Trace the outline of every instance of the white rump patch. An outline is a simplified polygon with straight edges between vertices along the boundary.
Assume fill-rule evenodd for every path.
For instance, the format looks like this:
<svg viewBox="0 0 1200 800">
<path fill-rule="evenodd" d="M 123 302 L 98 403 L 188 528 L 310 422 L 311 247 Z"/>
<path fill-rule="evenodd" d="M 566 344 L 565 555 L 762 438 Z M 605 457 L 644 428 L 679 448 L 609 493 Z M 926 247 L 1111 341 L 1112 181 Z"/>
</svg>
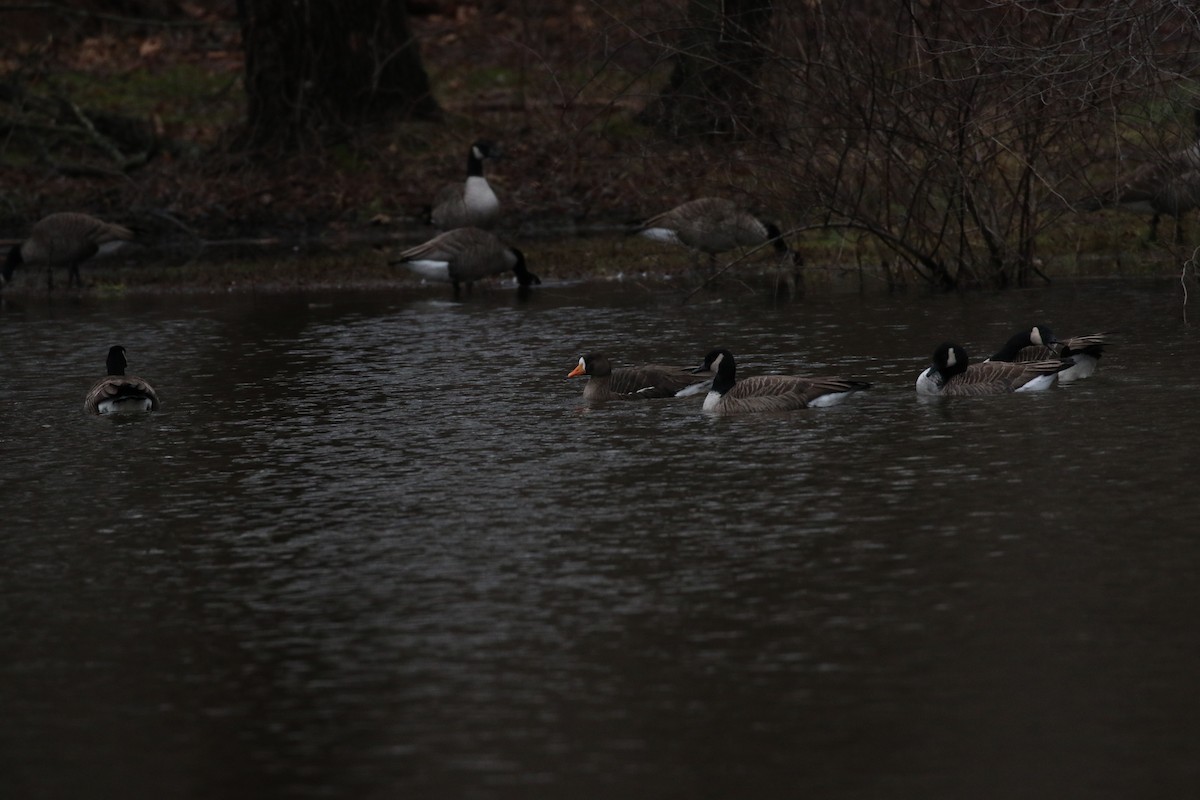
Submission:
<svg viewBox="0 0 1200 800">
<path fill-rule="evenodd" d="M 704 380 L 684 388 L 676 392 L 676 397 L 690 397 L 704 392 L 711 391 L 712 380 Z"/>
<path fill-rule="evenodd" d="M 449 262 L 445 261 L 427 260 L 417 260 L 404 263 L 405 266 L 422 277 L 427 279 L 446 282 L 450 282 L 449 267 Z"/>
<path fill-rule="evenodd" d="M 140 412 L 148 412 L 153 408 L 151 399 L 143 397 L 127 397 L 105 400 L 98 404 L 97 409 L 100 414 Z"/>
<path fill-rule="evenodd" d="M 807 404 L 811 407 L 821 408 L 834 406 L 839 404 L 846 400 L 853 392 L 835 392 L 819 396 Z"/>
<path fill-rule="evenodd" d="M 936 395 L 940 393 L 940 388 L 935 380 L 932 378 L 933 368 L 931 367 L 923 371 L 918 377 L 915 385 L 916 391 L 920 394 Z"/>
<path fill-rule="evenodd" d="M 1095 371 L 1099 362 L 1095 357 L 1085 354 L 1077 353 L 1070 357 L 1075 361 L 1073 366 L 1059 373 L 1058 376 L 1060 383 L 1067 383 L 1086 378 L 1091 376 Z"/>
<path fill-rule="evenodd" d="M 1051 373 L 1053 374 L 1039 376 L 1020 387 L 1016 391 L 1020 392 L 1031 391 L 1041 391 L 1049 389 L 1054 383 L 1058 373 Z"/>
<path fill-rule="evenodd" d="M 678 245 L 682 244 L 678 236 L 676 231 L 664 228 L 648 228 L 640 231 L 640 235 L 651 240 Z"/>
</svg>

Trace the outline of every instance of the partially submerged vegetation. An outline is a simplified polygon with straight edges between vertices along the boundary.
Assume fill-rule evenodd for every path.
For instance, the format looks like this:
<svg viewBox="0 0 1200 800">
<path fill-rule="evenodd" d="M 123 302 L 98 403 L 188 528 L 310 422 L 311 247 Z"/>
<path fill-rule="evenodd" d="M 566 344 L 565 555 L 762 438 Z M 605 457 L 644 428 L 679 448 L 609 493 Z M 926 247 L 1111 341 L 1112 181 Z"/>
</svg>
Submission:
<svg viewBox="0 0 1200 800">
<path fill-rule="evenodd" d="M 432 235 L 421 212 L 439 185 L 460 176 L 466 144 L 482 135 L 501 142 L 505 155 L 488 172 L 505 205 L 501 232 L 523 248 L 542 279 L 691 279 L 691 255 L 623 235 L 632 222 L 697 196 L 726 195 L 776 219 L 805 259 L 805 288 L 849 284 L 882 288 L 1035 284 L 1046 278 L 1179 274 L 1193 247 L 1173 244 L 1172 222 L 1159 242 L 1147 242 L 1147 217 L 1111 211 L 1077 214 L 1071 206 L 1085 190 L 1109 184 L 1137 154 L 1148 158 L 1190 141 L 1194 68 L 1177 70 L 1172 85 L 1155 78 L 1142 103 L 1125 86 L 1121 112 L 1096 131 L 1096 97 L 1070 105 L 1071 81 L 1111 52 L 1072 61 L 1049 44 L 1086 33 L 1012 3 L 1020 25 L 994 8 L 989 22 L 1047 45 L 1034 61 L 963 11 L 943 19 L 947 34 L 936 43 L 919 32 L 895 41 L 890 10 L 865 2 L 842 19 L 786 16 L 755 44 L 756 85 L 739 89 L 738 103 L 753 93 L 761 107 L 717 135 L 671 130 L 644 112 L 674 77 L 670 60 L 690 44 L 665 32 L 687 9 L 664 6 L 658 20 L 562 2 L 534 24 L 517 9 L 433 4 L 413 21 L 443 118 L 364 127 L 319 146 L 268 156 L 232 147 L 244 109 L 239 28 L 224 4 L 193 4 L 161 24 L 133 24 L 77 15 L 65 29 L 17 32 L 1 57 L 0 234 L 12 243 L 45 213 L 79 209 L 135 227 L 145 250 L 83 268 L 97 291 L 413 284 L 417 279 L 385 263 L 394 250 Z M 766 249 L 725 272 L 725 284 L 771 285 L 781 277 Z M 1167 42 L 1172 65 L 1191 64 L 1194 32 Z M 945 76 L 966 63 L 976 67 L 961 80 Z M 1093 18 L 1093 41 L 1101 41 L 1106 21 Z M 1104 74 L 1110 89 L 1121 76 L 1119 67 Z M 43 283 L 27 276 L 20 285 L 33 290 Z"/>
</svg>

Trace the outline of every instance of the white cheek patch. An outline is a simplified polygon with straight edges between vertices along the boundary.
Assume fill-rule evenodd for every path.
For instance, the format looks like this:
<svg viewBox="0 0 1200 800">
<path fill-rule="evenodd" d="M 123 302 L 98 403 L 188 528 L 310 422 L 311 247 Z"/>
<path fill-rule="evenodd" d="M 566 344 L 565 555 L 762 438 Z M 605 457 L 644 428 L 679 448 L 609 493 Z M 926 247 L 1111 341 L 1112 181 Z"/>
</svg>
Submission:
<svg viewBox="0 0 1200 800">
<path fill-rule="evenodd" d="M 1039 328 L 1035 326 L 1031 331 L 1030 336 L 1030 340 L 1033 345 L 1043 346 L 1044 342 Z"/>
<path fill-rule="evenodd" d="M 957 363 L 957 356 L 955 348 L 950 348 L 948 352 L 946 363 L 946 367 L 954 367 Z"/>
<path fill-rule="evenodd" d="M 586 371 L 586 366 L 584 356 L 579 359 L 578 365 L 581 369 L 585 369 Z"/>
</svg>

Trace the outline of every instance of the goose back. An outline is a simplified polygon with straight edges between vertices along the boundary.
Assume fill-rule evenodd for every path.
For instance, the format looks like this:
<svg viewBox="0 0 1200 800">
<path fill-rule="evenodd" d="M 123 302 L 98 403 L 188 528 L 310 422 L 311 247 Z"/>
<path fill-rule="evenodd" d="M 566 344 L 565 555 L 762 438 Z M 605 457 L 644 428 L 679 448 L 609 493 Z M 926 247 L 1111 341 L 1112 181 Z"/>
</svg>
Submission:
<svg viewBox="0 0 1200 800">
<path fill-rule="evenodd" d="M 519 249 L 507 245 L 492 233 L 477 228 L 467 227 L 448 231 L 403 252 L 391 263 L 404 265 L 426 278 L 451 282 L 456 286 L 460 283 L 471 283 L 482 278 L 510 271 L 514 272 L 522 287 L 541 282 L 539 278 L 528 271 L 523 253 Z"/>
<path fill-rule="evenodd" d="M 613 368 L 608 357 L 602 353 L 589 353 L 582 356 L 576 366 L 566 377 L 589 376 L 583 391 L 584 399 L 590 401 L 667 398 L 676 396 L 681 391 L 706 382 L 708 378 L 687 369 L 664 365 L 649 364 L 630 368 Z"/>
<path fill-rule="evenodd" d="M 837 404 L 856 392 L 871 388 L 870 382 L 832 377 L 811 377 L 776 375 L 754 376 L 738 380 L 736 376 L 736 362 L 729 350 L 713 350 L 706 357 L 700 368 L 715 371 L 712 389 L 705 398 L 704 409 L 712 413 L 726 414 L 797 410 L 808 407 L 823 407 Z"/>
<path fill-rule="evenodd" d="M 11 279 L 14 269 L 22 264 L 47 267 L 68 266 L 76 276 L 78 264 L 96 255 L 101 245 L 115 241 L 128 241 L 134 238 L 133 231 L 123 226 L 106 222 L 90 215 L 72 212 L 63 212 L 49 215 L 39 221 L 31 228 L 28 238 L 10 251 L 4 267 L 3 276 L 6 281 Z"/>
<path fill-rule="evenodd" d="M 639 234 L 655 240 L 681 244 L 711 255 L 727 252 L 742 247 L 754 247 L 770 241 L 780 253 L 788 251 L 778 227 L 757 217 L 725 198 L 705 197 L 690 201 L 646 220 L 639 229 Z"/>
<path fill-rule="evenodd" d="M 1102 355 L 1110 333 L 1096 333 L 1077 336 L 1064 340 L 1058 339 L 1047 325 L 1036 325 L 1012 336 L 999 351 L 989 357 L 988 362 L 1002 362 L 1025 363 L 1058 359 L 1069 362 L 1069 366 L 1058 374 L 1058 382 L 1067 383 L 1089 377 L 1093 374 Z"/>
<path fill-rule="evenodd" d="M 1072 366 L 1073 361 L 1057 359 L 1023 362 L 989 361 L 972 364 L 965 349 L 954 343 L 945 343 L 935 350 L 931 365 L 918 376 L 915 387 L 919 394 L 952 397 L 970 397 L 1000 394 L 1018 391 L 1035 391 L 1049 389 L 1060 372 Z"/>
<path fill-rule="evenodd" d="M 124 375 L 127 364 L 125 349 L 119 345 L 111 348 L 107 359 L 107 376 L 96 382 L 85 396 L 84 405 L 85 411 L 92 414 L 103 414 L 127 412 L 141 412 L 158 410 L 160 404 L 156 391 L 148 382 L 139 377 Z"/>
</svg>

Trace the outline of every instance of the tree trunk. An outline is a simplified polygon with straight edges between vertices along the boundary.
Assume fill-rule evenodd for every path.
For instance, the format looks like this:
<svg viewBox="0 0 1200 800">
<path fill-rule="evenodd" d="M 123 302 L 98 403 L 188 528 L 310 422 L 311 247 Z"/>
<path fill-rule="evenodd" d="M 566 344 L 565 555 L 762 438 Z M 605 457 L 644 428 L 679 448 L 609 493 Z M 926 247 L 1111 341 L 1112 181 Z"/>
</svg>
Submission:
<svg viewBox="0 0 1200 800">
<path fill-rule="evenodd" d="M 765 39 L 769 33 L 772 16 L 772 0 L 690 0 L 684 38 L 674 56 L 674 66 L 667 88 L 642 112 L 641 120 L 676 136 L 696 134 L 734 135 L 752 128 L 761 92 L 757 77 L 767 54 Z"/>
<path fill-rule="evenodd" d="M 312 135 L 354 125 L 399 117 L 430 117 L 439 111 L 410 28 L 404 2 L 391 0 L 237 0 L 246 60 L 247 126 L 244 141 L 249 147 L 293 146 Z"/>
</svg>

